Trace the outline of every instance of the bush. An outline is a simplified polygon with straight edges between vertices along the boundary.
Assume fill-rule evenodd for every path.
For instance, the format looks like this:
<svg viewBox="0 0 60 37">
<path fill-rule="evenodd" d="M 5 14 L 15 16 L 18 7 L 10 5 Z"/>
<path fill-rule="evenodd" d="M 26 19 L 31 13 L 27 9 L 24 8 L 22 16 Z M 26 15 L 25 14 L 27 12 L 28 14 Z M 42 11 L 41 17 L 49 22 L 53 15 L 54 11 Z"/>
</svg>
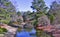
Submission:
<svg viewBox="0 0 60 37">
<path fill-rule="evenodd" d="M 7 29 L 3 28 L 0 27 L 0 33 L 8 32 L 7 31 Z"/>
<path fill-rule="evenodd" d="M 49 17 L 50 21 L 50 23 L 54 23 L 53 22 L 55 18 L 55 16 L 54 15 L 50 15 Z"/>
<path fill-rule="evenodd" d="M 9 23 L 9 20 L 1 20 L 2 23 L 7 24 Z"/>
</svg>

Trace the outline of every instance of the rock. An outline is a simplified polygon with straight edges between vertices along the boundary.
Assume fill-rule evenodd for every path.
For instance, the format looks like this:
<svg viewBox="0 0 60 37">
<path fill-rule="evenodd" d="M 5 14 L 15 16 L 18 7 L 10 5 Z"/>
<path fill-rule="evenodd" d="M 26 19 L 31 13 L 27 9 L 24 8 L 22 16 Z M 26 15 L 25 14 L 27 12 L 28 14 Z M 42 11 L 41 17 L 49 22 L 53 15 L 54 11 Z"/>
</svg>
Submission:
<svg viewBox="0 0 60 37">
<path fill-rule="evenodd" d="M 32 25 L 28 23 L 27 22 L 24 26 L 24 28 L 33 28 L 33 25 Z"/>
<path fill-rule="evenodd" d="M 0 34 L 0 37 L 4 37 L 4 34 Z"/>
<path fill-rule="evenodd" d="M 44 15 L 39 18 L 38 19 L 38 24 L 46 25 L 50 25 L 50 21 L 46 15 Z"/>
<path fill-rule="evenodd" d="M 3 37 L 14 37 L 16 35 L 10 32 L 8 32 L 4 34 L 6 35 Z"/>
<path fill-rule="evenodd" d="M 8 32 L 14 33 L 12 34 L 15 34 L 18 28 L 16 28 L 6 25 L 8 24 L 2 24 L 4 25 L 0 27 L 5 28 L 9 31 Z"/>
</svg>

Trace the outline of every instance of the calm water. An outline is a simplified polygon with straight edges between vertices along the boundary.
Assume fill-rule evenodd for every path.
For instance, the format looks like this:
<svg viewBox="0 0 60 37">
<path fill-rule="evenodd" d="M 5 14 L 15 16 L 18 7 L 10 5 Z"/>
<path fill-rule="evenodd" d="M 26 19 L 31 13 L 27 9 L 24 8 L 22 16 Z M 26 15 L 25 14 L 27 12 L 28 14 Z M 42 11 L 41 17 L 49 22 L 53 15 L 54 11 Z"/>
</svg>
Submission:
<svg viewBox="0 0 60 37">
<path fill-rule="evenodd" d="M 16 37 L 36 37 L 36 33 L 35 29 L 33 29 L 29 32 L 25 30 L 23 30 L 19 32 L 17 32 Z"/>
</svg>

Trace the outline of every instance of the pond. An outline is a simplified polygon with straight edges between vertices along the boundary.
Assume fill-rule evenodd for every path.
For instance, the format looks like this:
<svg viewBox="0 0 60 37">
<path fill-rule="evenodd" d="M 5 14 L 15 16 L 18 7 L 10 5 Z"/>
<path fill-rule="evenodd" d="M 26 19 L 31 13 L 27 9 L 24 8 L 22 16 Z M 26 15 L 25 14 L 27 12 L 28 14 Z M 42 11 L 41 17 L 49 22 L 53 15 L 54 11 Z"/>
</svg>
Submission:
<svg viewBox="0 0 60 37">
<path fill-rule="evenodd" d="M 27 31 L 24 29 L 19 32 L 17 32 L 16 37 L 36 37 L 36 30 L 34 29 L 30 30 L 32 31 Z"/>
</svg>

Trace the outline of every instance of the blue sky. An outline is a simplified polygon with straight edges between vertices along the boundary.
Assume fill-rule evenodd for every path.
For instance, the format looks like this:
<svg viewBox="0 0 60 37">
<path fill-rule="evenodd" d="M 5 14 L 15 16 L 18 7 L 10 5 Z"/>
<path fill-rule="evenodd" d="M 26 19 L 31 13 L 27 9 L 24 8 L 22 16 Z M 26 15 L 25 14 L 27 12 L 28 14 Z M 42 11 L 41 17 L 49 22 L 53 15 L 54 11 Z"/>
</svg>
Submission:
<svg viewBox="0 0 60 37">
<path fill-rule="evenodd" d="M 33 4 L 31 2 L 34 0 L 11 0 L 11 1 L 14 5 L 15 6 L 17 11 L 33 11 L 31 7 L 29 7 Z M 45 1 L 47 6 L 49 7 L 50 6 L 52 1 L 55 1 L 53 0 L 43 0 Z"/>
</svg>

